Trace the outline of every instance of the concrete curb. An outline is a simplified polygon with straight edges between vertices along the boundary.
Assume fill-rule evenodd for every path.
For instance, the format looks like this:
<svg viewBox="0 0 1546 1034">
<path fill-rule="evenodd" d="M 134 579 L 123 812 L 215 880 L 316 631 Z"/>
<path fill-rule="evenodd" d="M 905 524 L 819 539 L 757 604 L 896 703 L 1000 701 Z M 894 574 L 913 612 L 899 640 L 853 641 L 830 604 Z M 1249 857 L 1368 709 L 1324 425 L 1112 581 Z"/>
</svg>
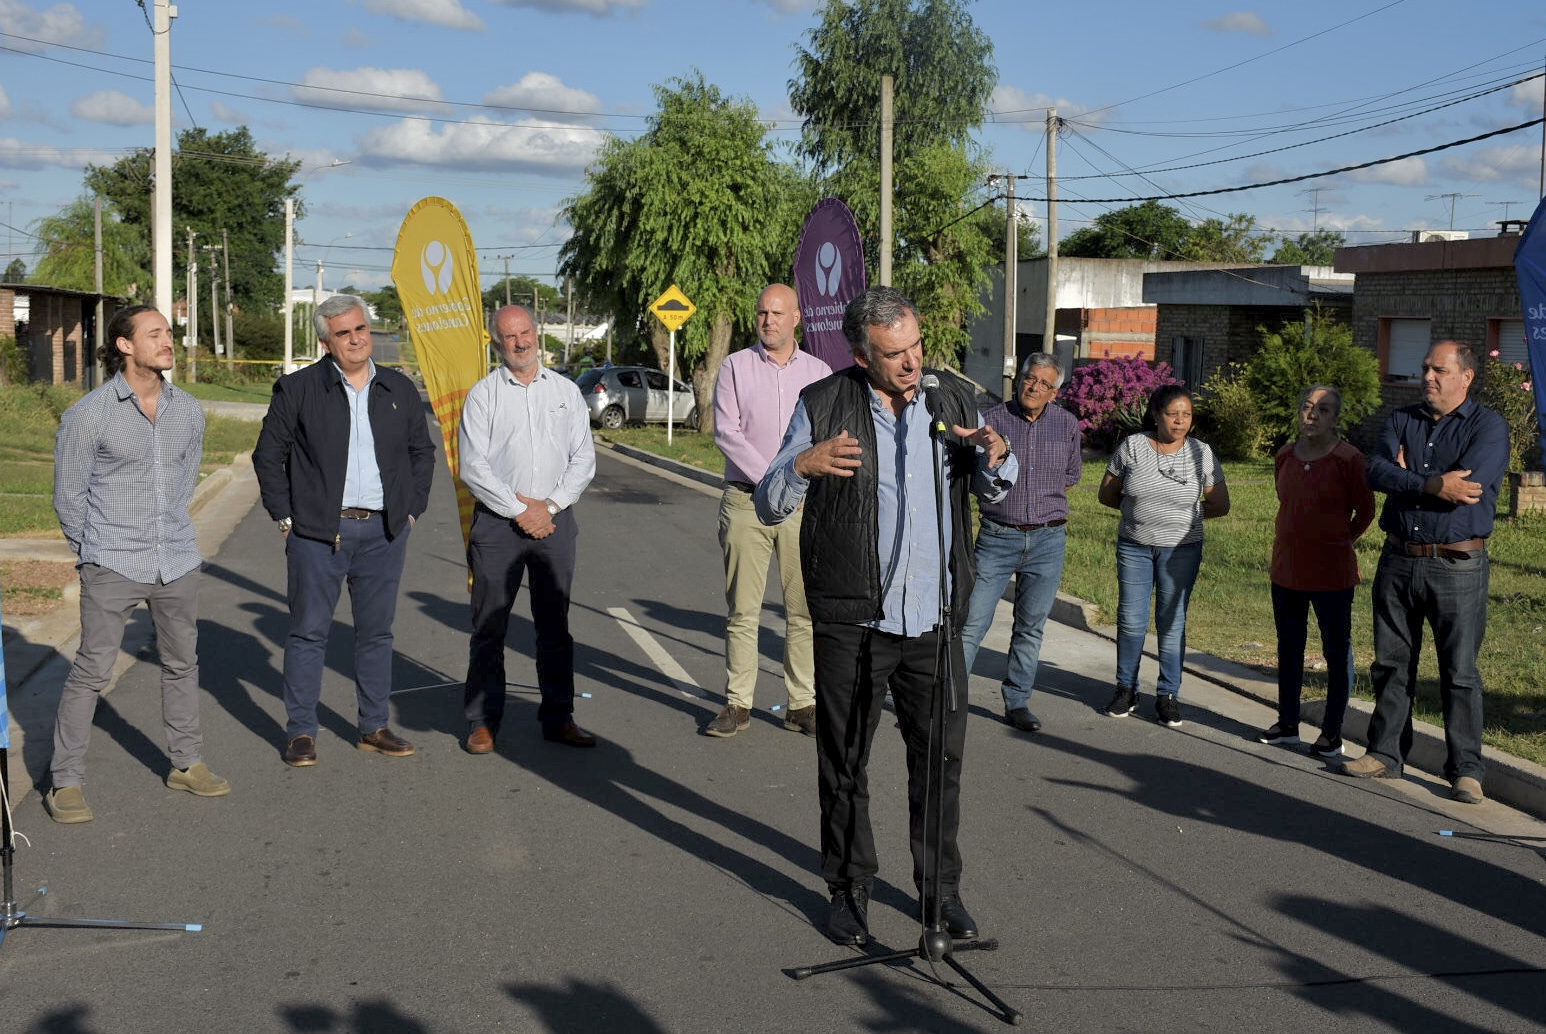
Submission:
<svg viewBox="0 0 1546 1034">
<path fill-rule="evenodd" d="M 1490 798 L 1538 818 L 1546 819 L 1546 768 L 1484 745 L 1482 754 L 1487 767 L 1485 790 Z M 1247 666 L 1205 654 L 1190 651 L 1184 671 L 1243 697 L 1277 708 L 1277 682 Z M 1051 615 L 1054 621 L 1115 642 L 1116 627 L 1100 624 L 1100 609 L 1094 604 L 1059 591 Z M 1413 744 L 1406 763 L 1420 771 L 1436 775 L 1442 772 L 1447 754 L 1443 728 L 1424 722 L 1413 722 Z M 716 488 L 723 487 L 723 478 L 630 446 L 601 442 L 604 447 L 662 471 Z M 1344 723 L 1343 740 L 1366 746 L 1372 703 L 1356 699 L 1351 702 Z M 1302 724 L 1318 727 L 1324 706 L 1323 701 L 1307 701 L 1302 708 Z M 1157 657 L 1157 643 L 1151 634 L 1144 649 L 1151 658 Z"/>
</svg>

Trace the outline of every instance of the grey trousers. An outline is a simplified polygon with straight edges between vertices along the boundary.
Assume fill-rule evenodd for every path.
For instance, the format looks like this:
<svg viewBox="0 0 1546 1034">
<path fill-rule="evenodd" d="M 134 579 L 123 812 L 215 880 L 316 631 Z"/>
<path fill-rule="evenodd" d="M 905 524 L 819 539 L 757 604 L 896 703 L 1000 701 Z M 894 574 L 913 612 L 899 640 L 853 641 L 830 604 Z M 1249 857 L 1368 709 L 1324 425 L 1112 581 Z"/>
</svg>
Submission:
<svg viewBox="0 0 1546 1034">
<path fill-rule="evenodd" d="M 128 616 L 142 602 L 148 606 L 153 619 L 161 665 L 162 712 L 170 759 L 179 770 L 200 762 L 202 741 L 199 718 L 197 644 L 197 600 L 200 572 L 196 569 L 168 583 L 140 583 L 93 563 L 79 567 L 81 587 L 80 609 L 81 643 L 62 691 L 56 719 L 51 770 L 54 789 L 84 784 L 85 757 L 98 696 L 107 686 L 121 645 Z"/>
</svg>

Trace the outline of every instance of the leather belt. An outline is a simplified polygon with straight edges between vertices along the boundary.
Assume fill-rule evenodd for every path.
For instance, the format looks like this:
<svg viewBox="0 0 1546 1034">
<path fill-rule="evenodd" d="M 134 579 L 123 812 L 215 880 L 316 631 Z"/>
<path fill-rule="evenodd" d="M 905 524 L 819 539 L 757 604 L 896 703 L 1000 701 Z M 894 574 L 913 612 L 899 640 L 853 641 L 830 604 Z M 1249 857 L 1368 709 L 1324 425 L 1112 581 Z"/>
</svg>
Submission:
<svg viewBox="0 0 1546 1034">
<path fill-rule="evenodd" d="M 343 507 L 340 512 L 341 518 L 356 520 L 365 520 L 378 515 L 382 511 L 353 507 Z"/>
<path fill-rule="evenodd" d="M 725 480 L 726 487 L 747 494 L 752 494 L 755 490 L 755 485 L 749 482 L 730 480 Z"/>
<path fill-rule="evenodd" d="M 1421 544 L 1404 541 L 1394 536 L 1388 536 L 1387 543 L 1390 547 L 1412 557 L 1458 559 L 1469 559 L 1486 549 L 1486 538 L 1475 538 L 1444 544 Z"/>
<path fill-rule="evenodd" d="M 1012 524 L 999 521 L 989 518 L 985 518 L 1002 527 L 1022 532 L 1026 532 L 1063 526 L 1068 522 L 1066 518 L 1055 519 L 1047 522 L 1030 524 Z"/>
</svg>

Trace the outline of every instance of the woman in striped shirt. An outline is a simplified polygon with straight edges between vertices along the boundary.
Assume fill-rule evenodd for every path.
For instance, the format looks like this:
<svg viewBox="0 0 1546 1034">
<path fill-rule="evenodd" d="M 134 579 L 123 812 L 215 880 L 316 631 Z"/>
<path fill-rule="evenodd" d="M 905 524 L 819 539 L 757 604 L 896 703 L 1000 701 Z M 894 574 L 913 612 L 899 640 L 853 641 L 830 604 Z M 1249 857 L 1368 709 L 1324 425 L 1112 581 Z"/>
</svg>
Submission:
<svg viewBox="0 0 1546 1034">
<path fill-rule="evenodd" d="M 1189 436 L 1193 423 L 1193 398 L 1183 386 L 1169 385 L 1157 389 L 1148 400 L 1143 432 L 1125 438 L 1113 453 L 1099 490 L 1100 503 L 1121 510 L 1117 546 L 1119 590 L 1116 693 L 1105 709 L 1107 716 L 1123 717 L 1137 710 L 1139 665 L 1149 624 L 1151 597 L 1159 648 L 1159 673 L 1156 685 L 1155 720 L 1171 728 L 1181 725 L 1179 697 L 1185 642 L 1186 608 L 1202 560 L 1203 520 L 1227 515 L 1230 505 L 1223 471 L 1209 446 Z"/>
</svg>

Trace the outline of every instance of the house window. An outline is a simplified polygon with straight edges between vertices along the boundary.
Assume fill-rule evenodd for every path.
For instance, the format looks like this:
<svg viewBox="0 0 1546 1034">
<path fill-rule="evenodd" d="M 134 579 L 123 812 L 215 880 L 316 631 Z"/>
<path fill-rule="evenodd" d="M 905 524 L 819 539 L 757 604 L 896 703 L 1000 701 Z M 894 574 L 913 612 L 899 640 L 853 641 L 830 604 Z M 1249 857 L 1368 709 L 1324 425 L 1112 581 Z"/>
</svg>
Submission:
<svg viewBox="0 0 1546 1034">
<path fill-rule="evenodd" d="M 1501 318 L 1488 320 L 1488 352 L 1495 348 L 1500 352 L 1499 361 L 1505 363 L 1522 363 L 1528 368 L 1529 362 L 1525 325 L 1523 319 L 1512 319 Z"/>
<path fill-rule="evenodd" d="M 1176 377 L 1189 387 L 1196 391 L 1202 381 L 1204 339 L 1178 335 L 1172 337 L 1172 350 L 1171 363 Z"/>
<path fill-rule="evenodd" d="M 1380 353 L 1383 375 L 1389 379 L 1416 380 L 1421 377 L 1423 361 L 1431 344 L 1431 320 L 1426 318 L 1385 318 L 1380 321 Z"/>
</svg>

